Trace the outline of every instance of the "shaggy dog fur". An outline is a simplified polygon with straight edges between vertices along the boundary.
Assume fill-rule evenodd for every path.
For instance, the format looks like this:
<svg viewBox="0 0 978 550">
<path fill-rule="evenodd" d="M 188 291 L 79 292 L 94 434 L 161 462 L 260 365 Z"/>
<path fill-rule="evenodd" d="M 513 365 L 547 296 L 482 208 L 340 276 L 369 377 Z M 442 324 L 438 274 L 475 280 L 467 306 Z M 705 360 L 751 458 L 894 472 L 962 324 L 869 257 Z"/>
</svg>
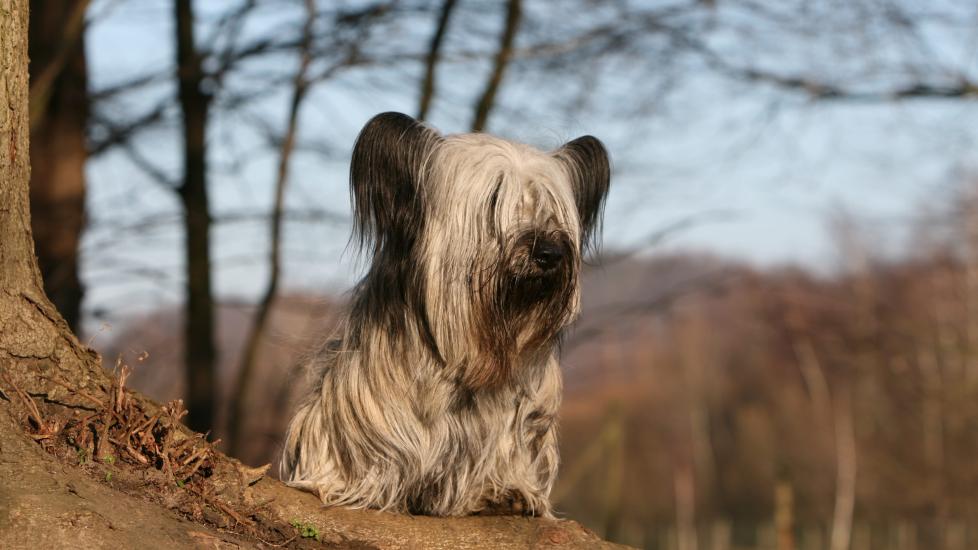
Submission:
<svg viewBox="0 0 978 550">
<path fill-rule="evenodd" d="M 355 214 L 355 239 L 371 259 L 369 271 L 353 292 L 351 306 L 337 334 L 311 360 L 311 390 L 290 423 L 282 461 L 283 477 L 296 486 L 316 492 L 325 503 L 450 517 L 489 511 L 513 511 L 550 517 L 549 495 L 558 467 L 556 419 L 562 391 L 557 350 L 562 331 L 579 313 L 579 275 L 581 260 L 598 226 L 610 178 L 608 155 L 599 140 L 589 136 L 578 138 L 549 153 L 484 134 L 443 135 L 399 112 L 374 116 L 358 137 L 352 157 L 351 182 Z"/>
</svg>

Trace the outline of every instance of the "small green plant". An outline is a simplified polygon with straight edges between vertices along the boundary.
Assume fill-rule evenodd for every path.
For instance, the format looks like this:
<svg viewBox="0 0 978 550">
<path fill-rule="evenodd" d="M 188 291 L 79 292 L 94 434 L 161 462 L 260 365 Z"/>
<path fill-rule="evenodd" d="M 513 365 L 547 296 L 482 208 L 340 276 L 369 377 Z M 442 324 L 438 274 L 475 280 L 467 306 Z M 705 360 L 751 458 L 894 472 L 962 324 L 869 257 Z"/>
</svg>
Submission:
<svg viewBox="0 0 978 550">
<path fill-rule="evenodd" d="M 107 455 L 102 457 L 102 461 L 106 464 L 110 465 L 114 464 L 115 460 L 115 456 Z"/>
<path fill-rule="evenodd" d="M 86 464 L 88 460 L 88 450 L 80 447 L 77 451 L 77 458 L 80 465 Z"/>
<path fill-rule="evenodd" d="M 183 488 L 185 487 L 185 483 L 183 480 L 179 479 L 176 480 L 176 484 L 179 488 Z"/>
<path fill-rule="evenodd" d="M 316 526 L 310 523 L 305 523 L 298 520 L 292 520 L 291 525 L 299 531 L 299 534 L 302 538 L 313 539 L 320 542 L 320 534 Z"/>
<path fill-rule="evenodd" d="M 112 479 L 112 473 L 110 472 L 106 472 L 105 476 L 105 480 L 106 482 L 110 482 Z"/>
</svg>

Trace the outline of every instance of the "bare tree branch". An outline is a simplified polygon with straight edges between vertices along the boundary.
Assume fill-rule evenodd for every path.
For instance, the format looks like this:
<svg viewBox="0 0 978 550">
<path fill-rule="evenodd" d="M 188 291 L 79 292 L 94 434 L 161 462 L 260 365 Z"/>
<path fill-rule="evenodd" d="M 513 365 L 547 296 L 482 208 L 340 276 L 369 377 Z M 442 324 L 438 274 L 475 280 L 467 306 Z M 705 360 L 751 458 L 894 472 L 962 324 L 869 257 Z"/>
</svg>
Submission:
<svg viewBox="0 0 978 550">
<path fill-rule="evenodd" d="M 168 80 L 172 77 L 172 72 L 168 69 L 157 69 L 128 79 L 101 89 L 90 92 L 89 96 L 93 102 L 103 102 L 124 93 L 128 93 L 142 87 Z"/>
<path fill-rule="evenodd" d="M 729 220 L 735 215 L 731 210 L 713 210 L 687 215 L 663 227 L 657 229 L 649 233 L 628 250 L 600 261 L 602 266 L 607 266 L 631 259 L 645 251 L 657 246 L 674 234 L 687 230 L 705 222 Z"/>
<path fill-rule="evenodd" d="M 491 110 L 494 105 L 496 96 L 513 52 L 513 47 L 522 16 L 522 0 L 509 0 L 507 5 L 506 18 L 500 38 L 499 48 L 496 54 L 493 67 L 485 88 L 476 106 L 474 117 L 471 126 L 472 131 L 477 132 L 484 130 Z"/>
<path fill-rule="evenodd" d="M 562 350 L 567 352 L 601 336 L 627 320 L 632 319 L 639 315 L 666 311 L 679 300 L 691 294 L 716 290 L 730 277 L 726 271 L 709 271 L 693 277 L 688 278 L 652 296 L 638 300 L 632 300 L 610 303 L 589 309 L 587 313 L 586 321 L 575 327 L 564 344 Z"/>
<path fill-rule="evenodd" d="M 713 63 L 723 73 L 731 77 L 775 86 L 790 91 L 802 92 L 817 100 L 851 101 L 872 103 L 908 99 L 971 99 L 978 98 L 978 83 L 960 77 L 956 83 L 941 84 L 937 83 L 917 82 L 878 91 L 860 91 L 802 76 L 783 75 L 754 68 L 742 68 L 717 62 Z"/>
<path fill-rule="evenodd" d="M 443 0 L 435 31 L 432 36 L 427 56 L 425 62 L 425 75 L 423 79 L 419 102 L 418 119 L 425 120 L 435 93 L 435 75 L 441 52 L 442 45 L 448 26 L 449 21 L 456 5 L 456 0 Z"/>
<path fill-rule="evenodd" d="M 141 153 L 131 141 L 127 140 L 119 144 L 129 160 L 152 180 L 170 191 L 178 190 L 179 184 L 176 180 L 165 173 L 165 171 L 157 166 L 150 160 Z"/>
<path fill-rule="evenodd" d="M 173 103 L 173 98 L 166 98 L 153 108 L 133 119 L 123 124 L 112 122 L 109 117 L 97 112 L 91 115 L 93 126 L 99 130 L 98 135 L 90 136 L 89 141 L 89 155 L 93 157 L 100 155 L 115 146 L 121 145 L 149 127 L 163 120 L 166 113 Z"/>
</svg>

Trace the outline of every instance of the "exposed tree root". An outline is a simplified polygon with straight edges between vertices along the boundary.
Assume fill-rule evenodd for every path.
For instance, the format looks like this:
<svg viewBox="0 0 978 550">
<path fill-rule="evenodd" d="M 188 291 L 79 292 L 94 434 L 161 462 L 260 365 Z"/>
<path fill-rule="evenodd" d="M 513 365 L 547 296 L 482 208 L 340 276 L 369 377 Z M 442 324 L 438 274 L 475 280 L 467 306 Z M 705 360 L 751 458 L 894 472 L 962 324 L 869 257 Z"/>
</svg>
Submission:
<svg viewBox="0 0 978 550">
<path fill-rule="evenodd" d="M 72 405 L 45 399 L 40 402 L 17 385 L 7 373 L 0 371 L 0 395 L 19 406 L 21 421 L 26 433 L 47 451 L 67 463 L 80 467 L 105 483 L 130 494 L 148 496 L 187 517 L 219 529 L 248 537 L 268 546 L 306 546 L 294 528 L 246 501 L 243 489 L 263 477 L 265 469 L 249 469 L 217 452 L 204 435 L 191 433 L 180 422 L 187 413 L 181 400 L 173 401 L 155 410 L 154 404 L 133 394 L 125 385 L 132 369 L 119 360 L 109 386 L 96 393 L 73 387 L 71 383 L 56 376 L 40 375 L 42 379 L 65 390 L 67 394 L 85 405 Z"/>
</svg>

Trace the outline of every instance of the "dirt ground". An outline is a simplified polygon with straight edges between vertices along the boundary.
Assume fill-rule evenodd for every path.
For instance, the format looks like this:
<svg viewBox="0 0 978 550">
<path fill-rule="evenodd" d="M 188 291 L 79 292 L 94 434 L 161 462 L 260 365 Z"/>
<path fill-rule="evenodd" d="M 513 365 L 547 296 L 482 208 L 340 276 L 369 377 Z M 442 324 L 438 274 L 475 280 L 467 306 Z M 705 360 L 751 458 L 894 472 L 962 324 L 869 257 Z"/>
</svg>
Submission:
<svg viewBox="0 0 978 550">
<path fill-rule="evenodd" d="M 125 375 L 106 378 L 81 390 L 56 381 L 31 388 L 0 371 L 0 548 L 361 548 L 592 548 L 613 547 L 573 521 L 505 516 L 443 519 L 324 507 L 315 496 L 291 488 L 214 450 L 209 442 L 182 427 L 179 403 L 161 406 L 124 387 Z"/>
</svg>

